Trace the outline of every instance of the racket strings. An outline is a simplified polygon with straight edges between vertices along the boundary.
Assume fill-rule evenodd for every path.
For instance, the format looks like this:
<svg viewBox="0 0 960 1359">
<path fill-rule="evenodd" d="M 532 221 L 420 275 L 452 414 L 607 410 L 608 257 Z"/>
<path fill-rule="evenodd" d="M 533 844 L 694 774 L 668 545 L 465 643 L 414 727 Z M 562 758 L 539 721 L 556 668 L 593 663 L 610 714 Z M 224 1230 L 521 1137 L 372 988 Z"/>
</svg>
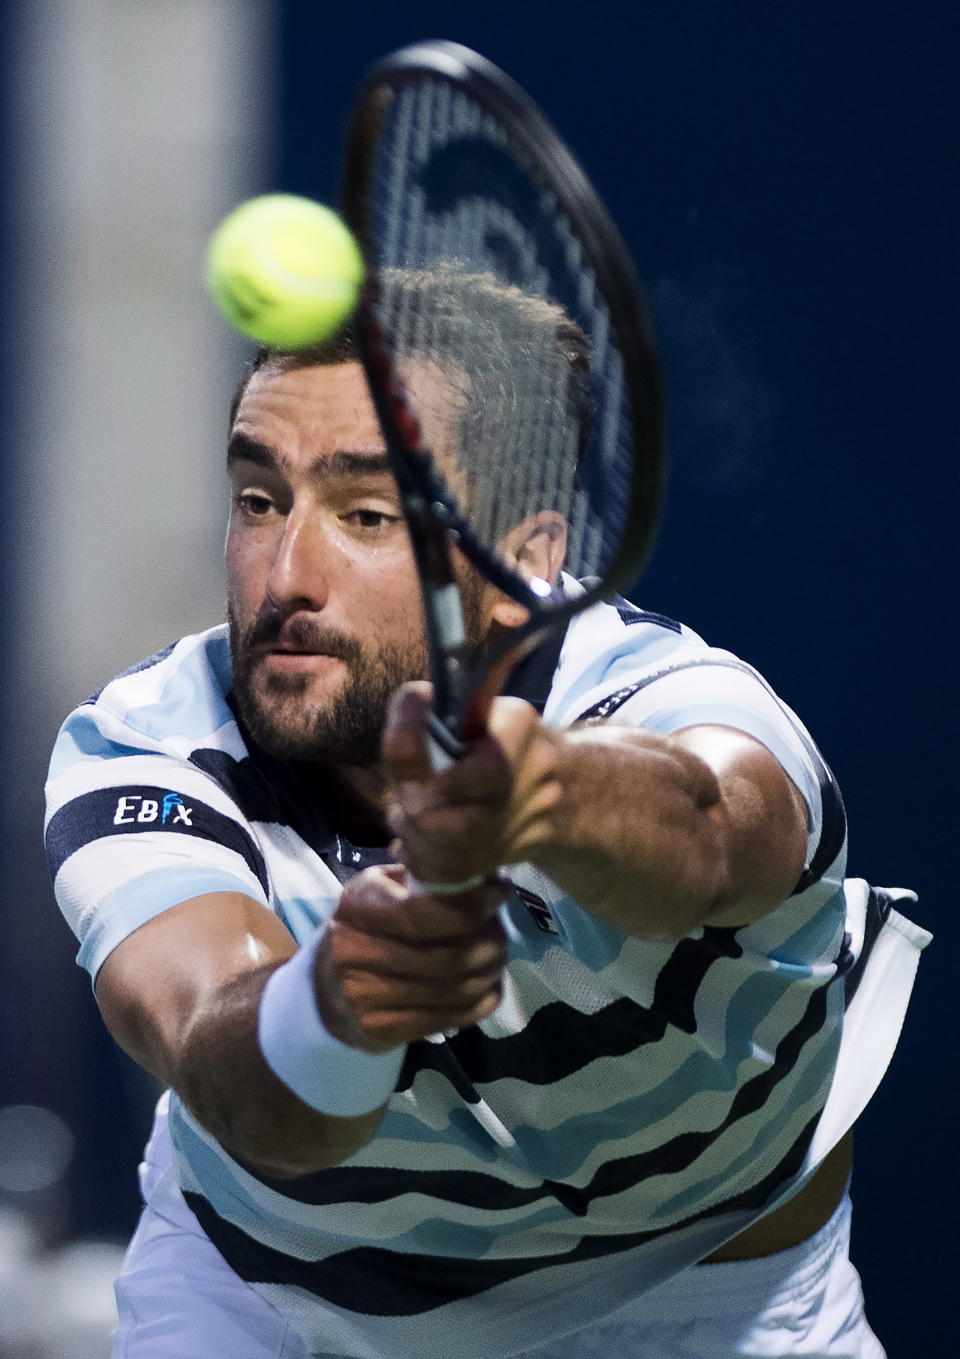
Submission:
<svg viewBox="0 0 960 1359">
<path fill-rule="evenodd" d="M 373 308 L 437 466 L 464 512 L 473 536 L 489 551 L 501 551 L 518 523 L 545 510 L 557 512 L 568 524 L 567 568 L 574 574 L 601 574 L 618 545 L 631 490 L 632 444 L 631 411 L 619 352 L 608 309 L 578 236 L 550 189 L 484 108 L 442 79 L 423 79 L 394 93 L 382 122 L 367 201 L 372 209 L 367 234 L 380 284 Z"/>
</svg>

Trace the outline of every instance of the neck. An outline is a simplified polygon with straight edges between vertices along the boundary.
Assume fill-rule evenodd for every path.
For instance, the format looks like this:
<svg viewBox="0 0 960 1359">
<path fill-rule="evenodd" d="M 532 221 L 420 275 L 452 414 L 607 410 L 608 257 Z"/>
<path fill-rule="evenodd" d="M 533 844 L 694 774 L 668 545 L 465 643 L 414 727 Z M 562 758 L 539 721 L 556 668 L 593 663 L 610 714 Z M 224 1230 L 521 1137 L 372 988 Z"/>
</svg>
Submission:
<svg viewBox="0 0 960 1359">
<path fill-rule="evenodd" d="M 319 793 L 322 789 L 322 800 L 335 805 L 335 815 L 331 818 L 351 842 L 357 845 L 376 846 L 389 844 L 391 836 L 386 820 L 387 785 L 380 769 L 345 765 L 313 765 Z"/>
<path fill-rule="evenodd" d="M 386 780 L 379 766 L 373 768 L 347 765 L 338 767 L 335 771 L 335 778 L 347 787 L 358 803 L 366 806 L 372 814 L 384 818 L 387 802 L 387 785 Z"/>
</svg>

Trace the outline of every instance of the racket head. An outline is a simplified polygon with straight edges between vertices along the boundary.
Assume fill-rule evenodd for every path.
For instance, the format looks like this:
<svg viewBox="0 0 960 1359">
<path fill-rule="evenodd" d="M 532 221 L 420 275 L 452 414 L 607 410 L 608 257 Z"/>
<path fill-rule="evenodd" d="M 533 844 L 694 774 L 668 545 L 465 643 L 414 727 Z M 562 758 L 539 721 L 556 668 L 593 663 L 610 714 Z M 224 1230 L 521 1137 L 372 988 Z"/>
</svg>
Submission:
<svg viewBox="0 0 960 1359">
<path fill-rule="evenodd" d="M 533 101 L 495 65 L 456 43 L 430 41 L 402 49 L 372 67 L 361 87 L 348 133 L 342 192 L 343 211 L 363 250 L 368 272 L 354 330 L 400 489 L 423 586 L 437 710 L 450 731 L 462 727 L 470 694 L 482 681 L 576 613 L 636 580 L 652 548 L 664 483 L 663 399 L 658 365 L 632 261 L 623 240 L 575 158 Z M 453 580 L 448 551 L 452 544 L 485 578 L 526 611 L 526 621 L 474 657 L 446 631 L 443 600 Z M 516 561 L 511 530 L 531 518 L 554 532 L 560 519 L 566 539 L 563 570 L 590 583 L 571 594 Z"/>
</svg>

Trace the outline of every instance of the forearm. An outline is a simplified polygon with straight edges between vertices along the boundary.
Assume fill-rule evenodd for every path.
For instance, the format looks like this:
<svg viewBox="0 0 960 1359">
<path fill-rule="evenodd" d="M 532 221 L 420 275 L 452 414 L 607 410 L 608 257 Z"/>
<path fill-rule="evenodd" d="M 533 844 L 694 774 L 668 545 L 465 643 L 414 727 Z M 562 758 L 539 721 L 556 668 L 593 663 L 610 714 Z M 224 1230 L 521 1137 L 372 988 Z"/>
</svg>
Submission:
<svg viewBox="0 0 960 1359">
<path fill-rule="evenodd" d="M 766 912 L 791 891 L 802 865 L 805 842 L 805 812 L 798 794 L 768 752 L 742 734 L 718 728 L 697 728 L 672 738 L 641 729 L 597 727 L 564 732 L 558 746 L 556 773 L 560 793 L 549 833 L 530 858 L 589 912 L 637 937 L 678 938 L 703 923 L 744 923 Z"/>
<path fill-rule="evenodd" d="M 435 775 L 431 768 L 424 734 L 429 691 L 409 684 L 392 707 L 383 742 L 384 763 L 391 783 L 390 825 L 397 837 L 398 855 L 420 882 L 460 882 L 495 872 L 500 865 L 534 863 L 585 909 L 637 937 L 680 938 L 704 923 L 741 926 L 761 917 L 791 895 L 803 868 L 807 845 L 808 807 L 772 752 L 746 733 L 721 725 L 693 725 L 669 737 L 646 729 L 600 724 L 559 731 L 545 726 L 531 705 L 510 696 L 495 700 L 487 715 L 487 730 L 461 761 Z"/>
<path fill-rule="evenodd" d="M 708 766 L 667 737 L 634 729 L 597 727 L 566 732 L 558 745 L 556 773 L 560 794 L 551 822 L 551 832 L 530 858 L 591 914 L 640 937 L 678 937 L 706 919 L 724 894 L 729 879 L 719 782 Z"/>
<path fill-rule="evenodd" d="M 275 1176 L 292 1176 L 335 1165 L 365 1146 L 376 1133 L 398 1076 L 407 1044 L 438 1032 L 467 1027 L 491 1013 L 500 1000 L 500 977 L 506 961 L 506 940 L 497 910 L 508 888 L 504 883 L 485 885 L 456 899 L 440 900 L 408 891 L 402 867 L 366 869 L 345 888 L 334 912 L 316 938 L 282 962 L 268 964 L 209 991 L 181 1031 L 172 1082 L 197 1117 L 228 1150 Z"/>
<path fill-rule="evenodd" d="M 340 1117 L 318 1112 L 299 1099 L 273 1072 L 262 1055 L 258 1037 L 258 1018 L 262 992 L 277 963 L 244 974 L 213 993 L 199 1009 L 185 1031 L 171 1082 L 200 1123 L 230 1152 L 276 1178 L 286 1178 L 336 1165 L 370 1142 L 383 1117 L 386 1105 L 356 1117 Z"/>
</svg>

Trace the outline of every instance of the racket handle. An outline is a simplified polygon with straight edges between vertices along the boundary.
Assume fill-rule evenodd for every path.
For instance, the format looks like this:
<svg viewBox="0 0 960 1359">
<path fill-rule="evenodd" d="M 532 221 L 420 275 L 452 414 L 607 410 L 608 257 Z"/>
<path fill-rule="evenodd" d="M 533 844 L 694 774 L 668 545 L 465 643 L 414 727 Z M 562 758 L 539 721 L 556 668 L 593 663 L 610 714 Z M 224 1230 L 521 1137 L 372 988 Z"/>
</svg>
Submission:
<svg viewBox="0 0 960 1359">
<path fill-rule="evenodd" d="M 419 880 L 408 871 L 406 875 L 406 885 L 412 894 L 420 895 L 456 896 L 473 890 L 487 881 L 486 877 L 478 874 L 457 882 L 428 882 Z"/>
<path fill-rule="evenodd" d="M 456 762 L 454 757 L 436 741 L 434 737 L 428 732 L 427 737 L 427 751 L 432 771 L 438 773 L 453 766 Z"/>
<path fill-rule="evenodd" d="M 465 756 L 471 744 L 482 738 L 486 730 L 486 716 L 503 682 L 515 664 L 519 652 L 512 651 L 488 674 L 474 692 L 462 722 L 462 737 L 454 734 L 433 709 L 428 713 L 426 735 L 428 755 L 433 772 L 440 772 L 450 767 Z"/>
<path fill-rule="evenodd" d="M 427 722 L 426 741 L 428 757 L 434 774 L 453 766 L 466 752 L 467 746 L 455 739 L 434 711 L 429 712 Z M 415 894 L 453 896 L 473 890 L 481 885 L 488 879 L 483 875 L 475 875 L 456 882 L 428 882 L 419 880 L 407 870 L 406 883 L 410 891 Z"/>
<path fill-rule="evenodd" d="M 466 745 L 453 736 L 434 711 L 430 711 L 427 718 L 426 740 L 428 756 L 433 772 L 437 773 L 453 766 L 466 752 Z"/>
</svg>

